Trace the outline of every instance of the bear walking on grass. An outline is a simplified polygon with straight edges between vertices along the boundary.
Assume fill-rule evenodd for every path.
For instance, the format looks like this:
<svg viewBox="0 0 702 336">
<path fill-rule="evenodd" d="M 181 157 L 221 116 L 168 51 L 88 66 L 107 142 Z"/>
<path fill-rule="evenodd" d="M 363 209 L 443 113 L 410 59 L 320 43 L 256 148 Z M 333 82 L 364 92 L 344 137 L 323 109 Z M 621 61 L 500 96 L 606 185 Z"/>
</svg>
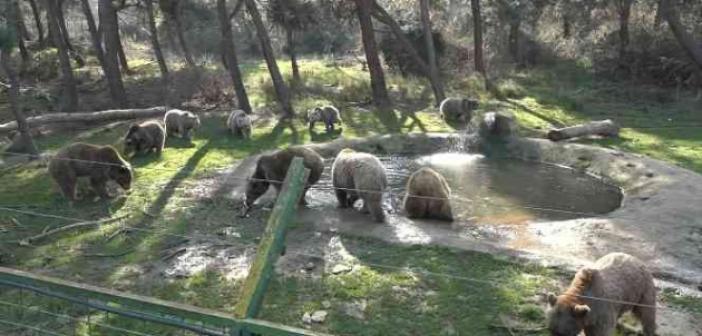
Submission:
<svg viewBox="0 0 702 336">
<path fill-rule="evenodd" d="M 227 126 L 231 133 L 235 136 L 240 136 L 245 139 L 250 139 L 252 131 L 252 122 L 250 117 L 242 110 L 235 110 L 230 113 L 227 122 Z"/>
<path fill-rule="evenodd" d="M 386 217 L 382 208 L 382 201 L 383 193 L 387 186 L 387 179 L 385 169 L 381 162 L 374 156 L 368 153 L 356 152 L 352 149 L 346 148 L 341 151 L 337 156 L 332 167 L 332 180 L 335 190 L 337 199 L 341 208 L 352 207 L 356 200 L 363 199 L 363 206 L 362 211 L 365 213 L 370 212 L 375 221 L 379 222 L 383 222 Z"/>
<path fill-rule="evenodd" d="M 639 319 L 643 326 L 643 332 L 645 336 L 654 336 L 656 327 L 656 294 L 652 275 L 647 269 L 644 263 L 632 256 L 621 253 L 611 253 L 597 260 L 593 266 L 580 269 L 576 274 L 569 288 L 562 294 L 558 296 L 552 294 L 548 295 L 549 307 L 547 314 L 547 326 L 553 335 L 576 336 L 583 330 L 586 336 L 610 336 L 614 334 L 618 319 L 624 312 L 632 311 L 635 317 Z"/>
<path fill-rule="evenodd" d="M 458 98 L 446 98 L 441 103 L 439 109 L 444 119 L 449 122 L 455 122 L 457 121 L 464 124 L 471 120 L 473 111 L 477 109 L 479 105 L 478 101 L 474 99 Z"/>
<path fill-rule="evenodd" d="M 177 109 L 171 109 L 165 114 L 164 121 L 165 126 L 168 138 L 169 137 L 177 136 L 189 140 L 191 139 L 191 132 L 199 128 L 200 126 L 200 121 L 199 117 L 191 112 Z"/>
<path fill-rule="evenodd" d="M 319 180 L 324 169 L 324 163 L 322 157 L 313 150 L 303 147 L 296 146 L 277 151 L 271 154 L 260 156 L 257 162 L 255 171 L 247 185 L 242 215 L 245 215 L 257 199 L 267 191 L 270 185 L 274 187 L 277 193 L 280 193 L 282 185 L 290 165 L 294 157 L 302 157 L 304 167 L 310 170 L 306 186 L 300 199 L 300 204 L 306 204 L 305 195 L 308 189 Z"/>
<path fill-rule="evenodd" d="M 309 130 L 313 130 L 316 122 L 324 122 L 326 132 L 333 132 L 336 124 L 341 125 L 342 121 L 339 110 L 333 106 L 325 106 L 323 107 L 316 107 L 308 112 L 307 119 L 309 126 Z"/>
<path fill-rule="evenodd" d="M 160 155 L 165 145 L 165 131 L 159 121 L 153 120 L 132 124 L 127 133 L 124 140 L 125 148 L 125 154 L 135 153 L 136 154 L 146 154 L 152 151 Z"/>
<path fill-rule="evenodd" d="M 51 160 L 48 167 L 49 173 L 59 186 L 64 196 L 71 201 L 77 200 L 76 191 L 77 179 L 81 177 L 89 177 L 92 188 L 101 198 L 111 198 L 106 188 L 106 181 L 111 180 L 116 182 L 125 190 L 130 190 L 132 178 L 132 167 L 119 154 L 116 149 L 110 146 L 99 146 L 83 143 L 74 143 L 60 150 Z"/>
<path fill-rule="evenodd" d="M 453 217 L 449 198 L 450 198 L 451 191 L 446 180 L 441 174 L 430 168 L 424 167 L 412 174 L 407 183 L 404 201 L 404 208 L 409 218 L 425 218 L 449 221 L 453 221 Z"/>
</svg>

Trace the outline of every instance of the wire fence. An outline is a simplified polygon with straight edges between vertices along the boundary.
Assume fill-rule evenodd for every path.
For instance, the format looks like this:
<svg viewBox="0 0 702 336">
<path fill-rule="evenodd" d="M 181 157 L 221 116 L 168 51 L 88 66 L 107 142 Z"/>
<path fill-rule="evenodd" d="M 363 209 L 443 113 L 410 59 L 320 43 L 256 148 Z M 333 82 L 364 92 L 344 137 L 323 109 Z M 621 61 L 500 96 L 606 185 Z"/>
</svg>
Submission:
<svg viewBox="0 0 702 336">
<path fill-rule="evenodd" d="M 20 289 L 18 294 L 14 291 L 3 292 L 0 296 L 0 317 L 0 325 L 6 325 L 8 334 L 15 328 L 47 335 L 136 335 L 140 336 L 161 335 L 193 335 L 197 334 L 216 335 L 227 335 L 227 330 L 218 330 L 207 328 L 197 331 L 176 328 L 143 321 L 137 318 L 132 319 L 89 308 L 71 309 L 59 308 L 55 310 L 46 308 L 54 305 L 28 300 L 18 301 L 11 299 L 27 295 Z M 372 268 L 413 273 L 426 276 L 486 285 L 499 289 L 504 288 L 504 284 L 496 281 L 472 278 L 450 273 L 432 272 L 417 268 L 364 261 L 363 264 Z M 0 206 L 0 211 L 76 223 L 95 221 L 75 216 L 66 216 L 49 213 L 46 209 L 28 207 L 24 205 L 14 206 Z M 169 232 L 170 227 L 155 225 L 144 227 L 124 223 L 126 219 L 113 224 L 114 231 L 122 230 L 174 237 L 197 241 L 201 236 Z M 415 195 L 385 190 L 360 190 L 352 188 L 339 188 L 331 186 L 313 186 L 309 189 L 328 192 L 342 189 L 350 192 L 379 193 L 400 199 L 409 196 L 433 200 L 448 200 L 444 198 Z M 492 204 L 506 209 L 515 208 L 548 212 L 556 212 L 591 218 L 603 217 L 602 214 L 572 211 L 565 209 L 556 209 L 534 205 L 506 205 Z M 664 306 L 654 306 L 589 295 L 575 295 L 580 299 L 609 302 L 609 303 L 660 309 L 670 309 Z M 257 182 L 265 182 L 271 184 L 281 184 L 280 180 L 258 179 L 247 176 L 237 176 L 230 173 L 226 178 L 244 183 Z M 140 186 L 140 188 L 163 190 L 170 189 L 188 190 L 191 186 L 181 186 L 175 182 L 163 185 Z M 289 256 L 325 259 L 325 255 L 296 252 L 290 252 Z M 225 167 L 196 169 L 200 177 L 212 172 L 220 174 Z M 468 199 L 464 197 L 449 197 L 450 202 L 489 203 L 489 201 Z M 142 167 L 137 169 L 166 171 L 177 173 L 184 168 L 152 167 Z M 101 162 L 60 158 L 54 159 L 75 161 L 97 165 L 106 164 Z M 626 219 L 630 217 L 606 215 L 607 218 L 617 218 Z M 398 176 L 407 178 L 411 175 L 399 174 Z M 231 217 L 228 222 L 224 225 L 231 224 Z M 631 217 L 632 220 L 642 220 Z M 45 321 L 40 324 L 35 321 Z M 455 237 L 460 238 L 456 233 Z"/>
</svg>

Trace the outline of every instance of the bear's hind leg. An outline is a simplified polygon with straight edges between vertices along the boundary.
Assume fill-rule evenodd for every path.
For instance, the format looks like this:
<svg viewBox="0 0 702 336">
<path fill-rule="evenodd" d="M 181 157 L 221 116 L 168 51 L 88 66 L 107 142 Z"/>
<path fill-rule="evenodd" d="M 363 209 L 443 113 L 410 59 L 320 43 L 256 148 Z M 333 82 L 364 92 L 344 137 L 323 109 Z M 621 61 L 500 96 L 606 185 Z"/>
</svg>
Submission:
<svg viewBox="0 0 702 336">
<path fill-rule="evenodd" d="M 346 190 L 339 189 L 335 189 L 335 194 L 337 198 L 339 204 L 339 208 L 348 208 L 348 196 Z"/>
</svg>

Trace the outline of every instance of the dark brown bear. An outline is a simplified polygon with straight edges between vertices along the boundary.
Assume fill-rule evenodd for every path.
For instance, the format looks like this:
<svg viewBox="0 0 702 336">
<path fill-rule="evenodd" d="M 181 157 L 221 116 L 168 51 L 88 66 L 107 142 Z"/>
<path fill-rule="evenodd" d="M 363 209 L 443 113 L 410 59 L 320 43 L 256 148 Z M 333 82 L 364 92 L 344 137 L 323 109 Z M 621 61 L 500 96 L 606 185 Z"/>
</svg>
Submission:
<svg viewBox="0 0 702 336">
<path fill-rule="evenodd" d="M 625 312 L 632 311 L 634 315 L 642 324 L 644 336 L 654 336 L 656 327 L 656 291 L 652 275 L 642 261 L 630 255 L 622 253 L 611 253 L 599 259 L 591 266 L 580 269 L 576 274 L 569 288 L 562 294 L 558 296 L 552 294 L 548 295 L 549 307 L 547 314 L 547 325 L 552 335 L 573 336 L 579 335 L 582 330 L 586 336 L 609 336 L 614 334 L 618 319 Z"/>
<path fill-rule="evenodd" d="M 138 154 L 147 154 L 152 151 L 160 155 L 165 144 L 165 131 L 162 125 L 157 120 L 152 120 L 144 122 L 132 124 L 127 133 L 124 140 L 125 148 L 125 154 L 129 154 L 133 153 Z"/>
<path fill-rule="evenodd" d="M 319 180 L 324 169 L 324 165 L 322 157 L 313 150 L 303 147 L 295 146 L 266 155 L 263 155 L 258 159 L 255 171 L 250 180 L 247 186 L 242 215 L 245 215 L 257 199 L 267 191 L 270 185 L 274 187 L 277 193 L 280 193 L 281 188 L 289 167 L 294 157 L 302 157 L 304 166 L 310 170 L 308 180 L 300 200 L 300 204 L 306 204 L 305 195 L 308 189 Z M 279 181 L 279 183 L 271 182 L 272 181 Z"/>
<path fill-rule="evenodd" d="M 404 201 L 404 208 L 409 218 L 428 218 L 449 221 L 453 221 L 453 217 L 449 198 L 450 198 L 451 191 L 445 179 L 441 174 L 430 168 L 424 167 L 413 173 L 408 181 Z"/>
<path fill-rule="evenodd" d="M 74 143 L 60 150 L 51 160 L 48 167 L 49 173 L 59 186 L 64 196 L 72 201 L 77 200 L 76 193 L 76 182 L 79 177 L 89 177 L 92 188 L 101 198 L 109 198 L 110 196 L 106 189 L 106 181 L 111 180 L 116 182 L 125 190 L 130 190 L 132 178 L 132 167 L 121 157 L 116 149 L 111 146 L 99 146 L 83 143 Z"/>
</svg>

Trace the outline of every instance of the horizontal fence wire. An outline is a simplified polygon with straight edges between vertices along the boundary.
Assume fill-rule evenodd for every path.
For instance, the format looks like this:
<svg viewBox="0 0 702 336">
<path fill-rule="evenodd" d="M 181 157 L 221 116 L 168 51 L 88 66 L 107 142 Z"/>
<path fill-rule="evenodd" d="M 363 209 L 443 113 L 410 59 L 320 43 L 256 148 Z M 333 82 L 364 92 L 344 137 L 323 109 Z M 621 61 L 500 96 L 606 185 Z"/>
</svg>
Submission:
<svg viewBox="0 0 702 336">
<path fill-rule="evenodd" d="M 496 281 L 491 281 L 467 277 L 454 274 L 418 270 L 402 266 L 387 265 L 381 263 L 363 262 L 363 264 L 373 267 L 397 271 L 409 271 L 429 276 L 462 281 L 484 284 L 492 286 L 498 289 L 504 287 L 503 283 Z M 587 299 L 618 304 L 622 304 L 652 308 L 665 309 L 673 309 L 668 307 L 647 305 L 637 303 L 587 295 L 582 295 L 564 294 L 575 296 L 582 299 Z M 324 255 L 296 252 L 290 252 L 285 255 L 295 255 L 310 258 L 325 259 Z M 166 235 L 173 235 L 169 233 L 160 233 L 154 230 L 146 229 L 141 229 L 138 231 L 151 232 Z M 386 257 L 394 254 L 375 254 L 374 257 Z M 197 239 L 197 237 L 185 235 L 174 235 L 174 236 Z M 572 261 L 566 258 L 556 256 L 555 258 L 565 260 Z"/>
<path fill-rule="evenodd" d="M 613 218 L 612 216 L 595 213 L 581 212 L 564 209 L 551 208 L 543 206 L 526 204 L 522 205 L 515 204 L 509 205 L 501 204 L 484 200 L 477 201 L 464 197 L 448 196 L 450 197 L 438 197 L 410 194 L 405 192 L 401 193 L 385 190 L 378 190 L 351 188 L 335 187 L 324 187 L 313 185 L 308 190 L 323 190 L 327 191 L 342 190 L 357 193 L 382 194 L 393 196 L 402 199 L 409 197 L 418 199 L 439 200 L 449 200 L 453 202 L 457 202 L 477 204 L 487 204 L 502 208 L 509 209 L 521 208 L 524 209 L 544 212 L 568 214 L 596 218 L 600 217 Z M 248 176 L 237 176 L 229 174 L 225 178 L 246 182 L 265 182 L 271 184 L 282 184 L 284 181 L 278 180 L 255 178 Z M 141 167 L 140 169 L 176 172 L 181 169 L 160 167 Z M 145 189 L 152 188 L 158 190 L 164 190 L 169 188 L 159 185 L 152 186 L 140 186 L 139 188 Z M 214 171 L 219 172 L 228 169 L 225 166 L 218 168 L 210 168 L 200 172 Z M 621 219 L 626 219 L 639 220 L 641 219 L 617 215 L 616 218 Z M 78 160 L 82 162 L 87 162 L 95 164 L 103 164 L 102 162 L 82 160 Z M 412 175 L 406 174 L 394 174 L 394 175 L 408 178 Z M 172 189 L 186 189 L 189 187 L 181 186 L 177 186 Z M 75 159 L 59 158 L 57 159 L 72 161 Z M 199 199 L 208 197 L 194 197 L 191 199 Z M 184 182 L 188 178 L 184 178 L 179 180 Z M 555 165 L 550 163 L 544 163 L 542 164 Z M 114 164 L 104 163 L 108 166 Z M 146 196 L 137 196 L 141 198 Z"/>
</svg>

